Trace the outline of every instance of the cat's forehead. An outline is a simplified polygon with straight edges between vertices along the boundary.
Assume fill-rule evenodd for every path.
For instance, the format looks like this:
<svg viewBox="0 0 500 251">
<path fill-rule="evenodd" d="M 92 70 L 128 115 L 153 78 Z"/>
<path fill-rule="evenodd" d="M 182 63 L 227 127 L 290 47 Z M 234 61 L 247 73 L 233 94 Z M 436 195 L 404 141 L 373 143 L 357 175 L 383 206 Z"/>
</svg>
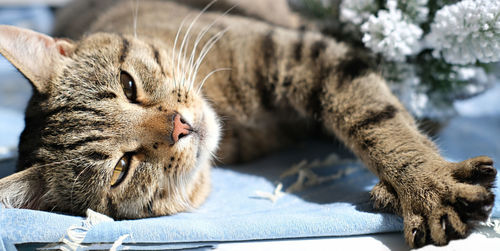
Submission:
<svg viewBox="0 0 500 251">
<path fill-rule="evenodd" d="M 80 41 L 78 43 L 73 56 L 74 59 L 86 59 L 90 58 L 97 61 L 105 61 L 109 64 L 117 65 L 130 64 L 145 64 L 150 67 L 152 67 L 152 61 L 155 57 L 159 57 L 163 49 L 158 47 L 153 41 L 146 41 L 127 35 L 104 33 L 97 33 L 85 37 Z"/>
<path fill-rule="evenodd" d="M 160 52 L 165 48 L 159 43 L 161 42 L 153 39 L 141 38 L 134 37 L 136 36 L 108 33 L 96 33 L 85 37 L 79 41 L 75 54 L 82 56 L 86 53 L 105 52 L 114 54 L 120 56 L 116 59 L 121 63 L 130 57 L 158 57 Z"/>
<path fill-rule="evenodd" d="M 144 96 L 158 100 L 165 98 L 164 94 L 166 93 L 168 84 L 172 82 L 172 69 L 166 48 L 157 41 L 140 39 L 133 36 L 116 34 L 102 33 L 97 33 L 86 37 L 79 41 L 76 49 L 72 57 L 72 61 L 67 64 L 58 82 L 65 84 L 80 82 L 87 88 L 105 86 L 109 88 L 120 88 L 119 78 L 120 72 L 126 72 L 131 75 L 133 79 L 139 87 L 140 91 L 144 92 Z M 77 91 L 85 88 L 77 88 L 72 91 Z M 66 86 L 60 86 L 62 89 Z"/>
<path fill-rule="evenodd" d="M 98 49 L 111 49 L 117 53 L 121 48 L 121 44 L 124 37 L 118 34 L 108 33 L 96 33 L 83 37 L 78 43 L 77 52 L 81 52 L 90 51 Z"/>
</svg>

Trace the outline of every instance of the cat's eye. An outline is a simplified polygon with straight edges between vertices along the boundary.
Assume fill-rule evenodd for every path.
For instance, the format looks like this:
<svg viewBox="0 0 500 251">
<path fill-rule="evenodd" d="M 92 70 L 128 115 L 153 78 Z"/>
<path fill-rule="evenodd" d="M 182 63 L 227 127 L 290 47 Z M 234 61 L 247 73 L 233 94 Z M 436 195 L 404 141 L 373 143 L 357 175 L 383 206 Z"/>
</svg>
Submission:
<svg viewBox="0 0 500 251">
<path fill-rule="evenodd" d="M 121 183 L 126 176 L 127 173 L 129 169 L 131 160 L 131 156 L 130 154 L 126 154 L 119 160 L 114 169 L 113 172 L 111 179 L 111 187 L 115 187 Z"/>
<path fill-rule="evenodd" d="M 120 80 L 125 96 L 132 102 L 137 102 L 137 88 L 135 83 L 134 80 L 130 74 L 124 71 L 121 71 L 120 76 Z"/>
</svg>

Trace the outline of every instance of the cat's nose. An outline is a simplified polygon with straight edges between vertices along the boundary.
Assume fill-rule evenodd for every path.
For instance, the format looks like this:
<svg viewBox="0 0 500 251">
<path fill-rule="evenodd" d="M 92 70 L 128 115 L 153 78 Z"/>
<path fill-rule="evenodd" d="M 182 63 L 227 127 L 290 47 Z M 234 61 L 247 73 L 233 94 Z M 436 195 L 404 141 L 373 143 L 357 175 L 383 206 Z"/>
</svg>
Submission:
<svg viewBox="0 0 500 251">
<path fill-rule="evenodd" d="M 178 141 L 183 137 L 187 136 L 188 135 L 193 131 L 191 126 L 183 119 L 181 115 L 177 113 L 177 114 L 174 115 L 173 120 L 174 128 L 171 136 L 174 143 Z"/>
</svg>

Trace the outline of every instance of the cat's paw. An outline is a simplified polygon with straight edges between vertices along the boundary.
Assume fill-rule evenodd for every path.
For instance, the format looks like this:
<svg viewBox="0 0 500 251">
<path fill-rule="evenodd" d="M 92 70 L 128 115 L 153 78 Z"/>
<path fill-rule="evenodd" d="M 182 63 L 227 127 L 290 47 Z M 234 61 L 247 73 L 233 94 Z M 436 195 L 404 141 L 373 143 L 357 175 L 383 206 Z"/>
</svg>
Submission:
<svg viewBox="0 0 500 251">
<path fill-rule="evenodd" d="M 466 237 L 474 222 L 486 220 L 491 212 L 494 200 L 494 195 L 491 190 L 497 173 L 490 158 L 481 156 L 458 163 L 450 163 L 447 167 L 438 169 L 432 168 L 422 169 L 421 174 L 414 174 L 408 180 L 408 186 L 397 193 L 402 195 L 399 199 L 404 220 L 404 231 L 405 239 L 412 248 L 428 244 L 445 245 L 451 240 L 458 239 Z"/>
</svg>

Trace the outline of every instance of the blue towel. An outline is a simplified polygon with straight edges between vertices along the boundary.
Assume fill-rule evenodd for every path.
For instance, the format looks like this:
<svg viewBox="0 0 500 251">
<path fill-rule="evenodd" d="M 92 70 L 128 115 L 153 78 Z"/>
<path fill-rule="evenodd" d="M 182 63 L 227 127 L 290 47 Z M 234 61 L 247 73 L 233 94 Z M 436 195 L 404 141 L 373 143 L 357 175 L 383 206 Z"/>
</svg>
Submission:
<svg viewBox="0 0 500 251">
<path fill-rule="evenodd" d="M 377 180 L 370 172 L 360 168 L 341 179 L 297 194 L 287 194 L 273 203 L 268 200 L 256 198 L 256 191 L 273 191 L 275 187 L 272 171 L 285 169 L 299 150 L 293 150 L 272 157 L 230 170 L 219 168 L 214 169 L 212 176 L 213 182 L 213 190 L 206 203 L 200 208 L 192 212 L 157 218 L 102 223 L 91 229 L 85 238 L 85 242 L 113 242 L 123 235 L 128 234 L 134 237 L 127 240 L 142 243 L 179 243 L 271 239 L 322 236 L 340 236 L 395 231 L 402 229 L 401 219 L 393 215 L 370 212 L 368 192 Z M 58 242 L 69 226 L 79 223 L 82 218 L 58 214 L 20 209 L 10 209 L 2 208 L 0 212 L 1 235 L 4 243 L 46 242 Z M 337 171 L 345 166 L 331 167 Z"/>
</svg>

